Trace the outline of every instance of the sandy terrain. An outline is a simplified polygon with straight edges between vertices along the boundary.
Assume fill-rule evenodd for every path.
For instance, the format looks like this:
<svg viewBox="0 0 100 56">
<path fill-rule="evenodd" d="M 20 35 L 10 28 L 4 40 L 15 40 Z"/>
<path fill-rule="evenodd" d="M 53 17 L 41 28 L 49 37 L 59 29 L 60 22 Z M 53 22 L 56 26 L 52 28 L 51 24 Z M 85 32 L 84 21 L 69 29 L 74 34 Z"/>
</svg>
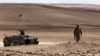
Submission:
<svg viewBox="0 0 100 56">
<path fill-rule="evenodd" d="M 74 8 L 72 5 L 65 5 L 57 6 L 58 4 L 53 6 L 53 5 L 34 4 L 0 4 L 0 39 L 0 56 L 100 56 L 100 18 L 100 10 L 98 5 L 96 8 L 96 5 L 76 5 Z M 17 46 L 3 47 L 3 43 L 2 42 L 5 34 L 6 36 L 15 35 L 19 34 L 19 32 L 15 29 L 25 29 L 27 35 L 31 35 L 32 36 L 37 37 L 40 42 L 39 45 L 27 45 Z M 76 44 L 73 35 L 73 31 L 76 24 L 80 24 L 81 29 L 82 27 L 83 34 L 79 43 Z M 18 17 L 18 13 L 19 15 L 20 13 L 24 16 L 20 17 Z M 81 7 L 82 6 L 86 7 L 85 8 L 85 9 Z M 93 6 L 93 9 L 91 9 L 92 7 Z M 55 7 L 56 6 L 58 7 Z M 77 6 L 77 9 L 76 7 Z M 87 8 L 88 7 L 90 8 Z"/>
<path fill-rule="evenodd" d="M 39 31 L 34 31 L 26 30 L 26 34 L 36 37 L 38 37 L 39 41 L 40 41 L 39 45 L 28 45 L 30 46 L 26 45 L 27 46 L 23 45 L 21 46 L 17 46 L 5 47 L 1 46 L 0 51 L 0 53 L 4 53 L 1 55 L 9 55 L 13 56 L 16 55 L 14 56 L 18 55 L 21 56 L 19 55 L 25 56 L 23 55 L 36 56 L 52 56 L 50 55 L 55 56 L 65 56 L 63 55 L 68 56 L 66 55 L 70 56 L 74 56 L 77 55 L 75 56 L 80 55 L 78 56 L 84 55 L 82 56 L 91 55 L 100 55 L 100 37 L 99 39 L 100 34 L 99 34 L 100 32 L 96 31 L 98 32 L 90 31 L 83 31 L 83 36 L 81 38 L 80 42 L 77 44 L 76 44 L 74 39 L 73 38 L 73 31 L 56 31 L 58 32 L 54 31 L 41 31 L 43 30 Z M 13 35 L 14 34 L 15 36 L 16 32 L 18 35 L 18 31 L 10 30 L 8 30 L 4 31 L 6 30 L 1 30 L 0 32 L 1 32 L 0 36 L 1 38 L 1 42 L 4 36 L 3 35 L 4 33 L 9 36 L 9 35 Z M 2 43 L 1 44 L 2 46 Z"/>
</svg>

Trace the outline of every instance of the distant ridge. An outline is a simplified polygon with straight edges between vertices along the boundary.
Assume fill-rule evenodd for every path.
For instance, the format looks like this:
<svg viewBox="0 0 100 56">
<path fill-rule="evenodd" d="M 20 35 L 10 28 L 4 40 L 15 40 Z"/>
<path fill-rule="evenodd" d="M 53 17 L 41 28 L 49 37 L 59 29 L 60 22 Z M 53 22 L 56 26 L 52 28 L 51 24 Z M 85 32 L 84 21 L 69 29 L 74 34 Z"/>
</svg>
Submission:
<svg viewBox="0 0 100 56">
<path fill-rule="evenodd" d="M 46 28 L 46 25 L 48 29 L 49 25 L 52 29 L 54 26 L 58 26 L 56 27 L 61 26 L 63 29 L 63 25 L 65 28 L 66 26 L 73 27 L 71 26 L 76 24 L 87 25 L 100 25 L 100 6 L 98 5 L 90 5 L 86 4 L 88 5 L 84 4 L 86 5 L 82 4 L 25 4 L 27 3 L 23 4 L 15 4 L 11 3 L 13 4 L 6 3 L 8 4 L 2 3 L 0 5 L 0 26 L 3 26 L 0 29 L 5 29 L 10 26 L 12 26 L 13 29 L 16 29 L 16 27 L 15 27 L 18 22 L 19 26 L 27 28 L 29 28 L 33 29 L 35 27 L 39 27 L 41 25 L 42 28 Z M 18 17 L 18 14 L 22 14 L 23 15 L 22 17 Z"/>
</svg>

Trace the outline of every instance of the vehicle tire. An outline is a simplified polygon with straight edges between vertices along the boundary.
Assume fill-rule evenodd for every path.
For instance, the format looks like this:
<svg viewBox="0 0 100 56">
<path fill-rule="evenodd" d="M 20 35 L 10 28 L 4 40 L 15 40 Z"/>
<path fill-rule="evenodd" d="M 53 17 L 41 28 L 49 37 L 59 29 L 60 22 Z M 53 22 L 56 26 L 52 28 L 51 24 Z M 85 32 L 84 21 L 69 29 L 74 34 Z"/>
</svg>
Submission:
<svg viewBox="0 0 100 56">
<path fill-rule="evenodd" d="M 39 44 L 39 41 L 35 41 L 34 44 Z"/>
<path fill-rule="evenodd" d="M 8 46 L 12 45 L 11 44 L 11 39 L 7 37 L 5 37 L 3 41 L 5 47 Z"/>
</svg>

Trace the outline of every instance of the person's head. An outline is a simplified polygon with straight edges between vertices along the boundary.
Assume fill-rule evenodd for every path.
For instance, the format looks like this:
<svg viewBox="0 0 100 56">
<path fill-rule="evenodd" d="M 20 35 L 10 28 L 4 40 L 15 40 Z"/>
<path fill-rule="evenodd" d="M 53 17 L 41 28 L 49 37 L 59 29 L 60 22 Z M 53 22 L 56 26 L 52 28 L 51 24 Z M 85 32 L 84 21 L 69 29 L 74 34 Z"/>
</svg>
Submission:
<svg viewBox="0 0 100 56">
<path fill-rule="evenodd" d="M 77 28 L 79 28 L 79 24 L 77 24 Z"/>
</svg>

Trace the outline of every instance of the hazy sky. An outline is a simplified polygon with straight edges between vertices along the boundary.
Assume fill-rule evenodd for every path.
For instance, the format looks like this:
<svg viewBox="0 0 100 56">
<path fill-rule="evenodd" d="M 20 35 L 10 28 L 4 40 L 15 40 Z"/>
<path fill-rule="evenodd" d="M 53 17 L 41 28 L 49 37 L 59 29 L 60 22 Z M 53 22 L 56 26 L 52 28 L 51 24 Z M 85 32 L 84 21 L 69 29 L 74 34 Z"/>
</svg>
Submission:
<svg viewBox="0 0 100 56">
<path fill-rule="evenodd" d="M 0 0 L 0 3 L 79 3 L 92 4 L 99 4 L 100 6 L 100 0 Z"/>
</svg>

